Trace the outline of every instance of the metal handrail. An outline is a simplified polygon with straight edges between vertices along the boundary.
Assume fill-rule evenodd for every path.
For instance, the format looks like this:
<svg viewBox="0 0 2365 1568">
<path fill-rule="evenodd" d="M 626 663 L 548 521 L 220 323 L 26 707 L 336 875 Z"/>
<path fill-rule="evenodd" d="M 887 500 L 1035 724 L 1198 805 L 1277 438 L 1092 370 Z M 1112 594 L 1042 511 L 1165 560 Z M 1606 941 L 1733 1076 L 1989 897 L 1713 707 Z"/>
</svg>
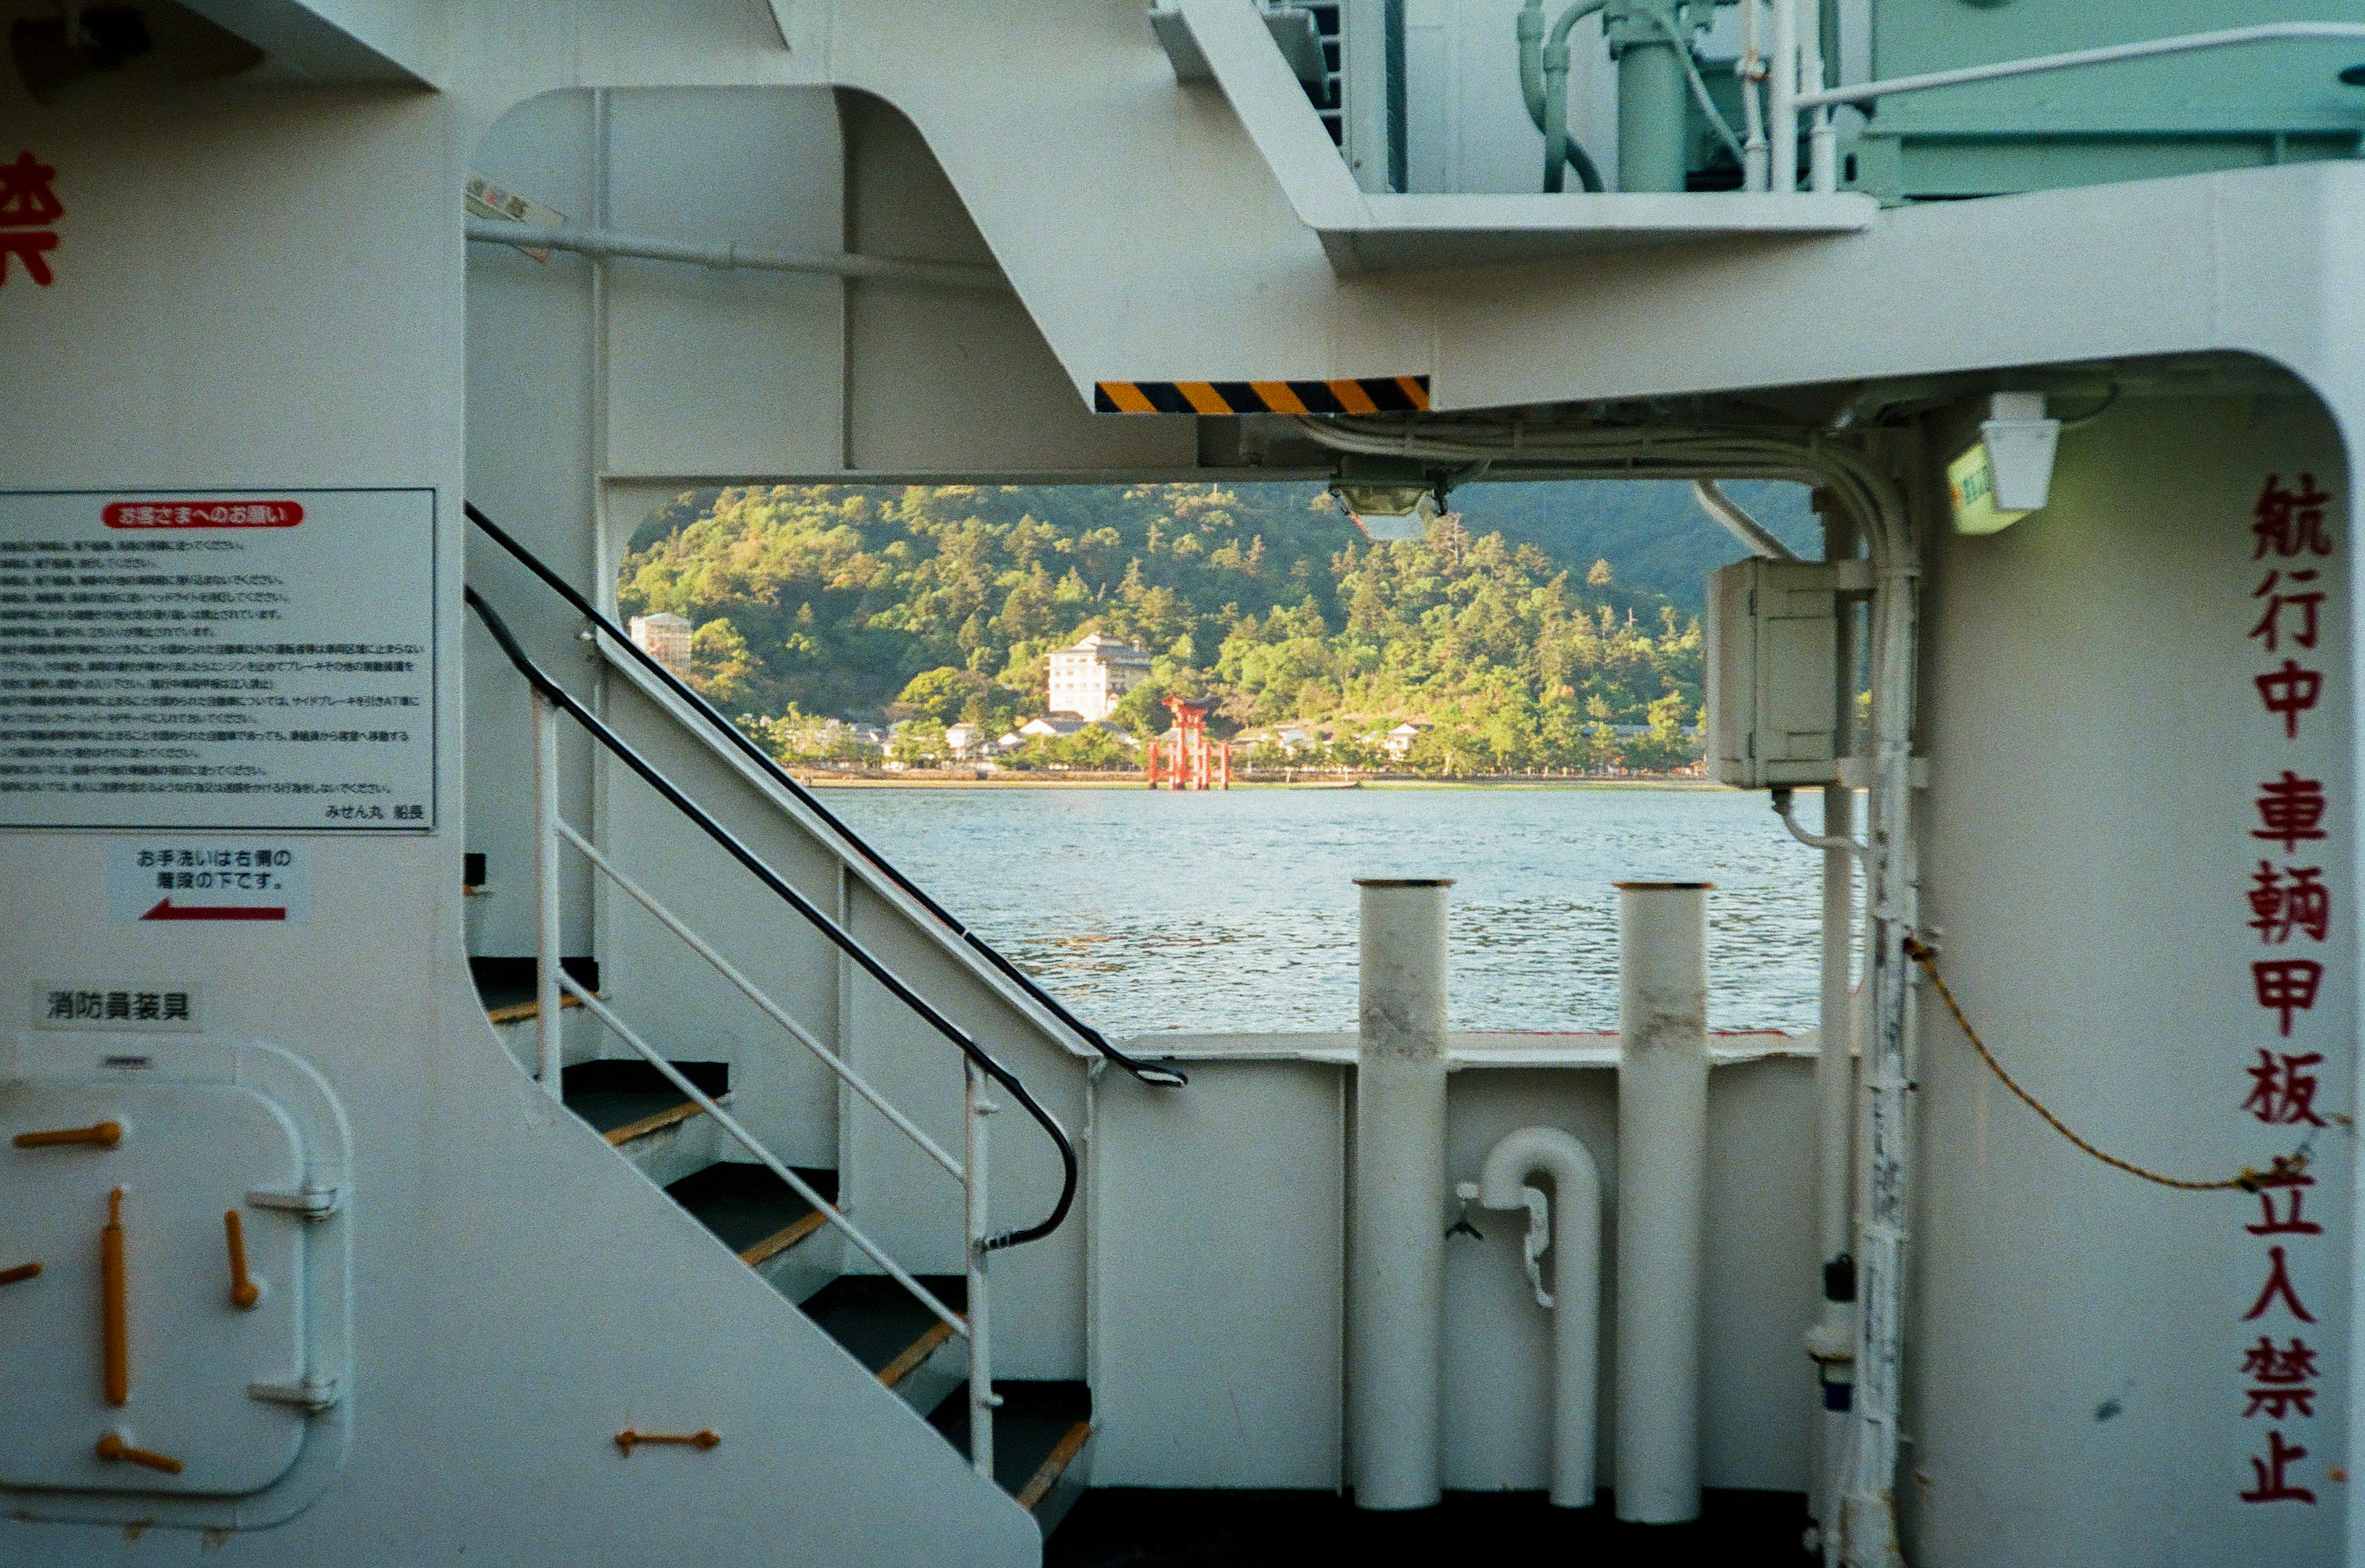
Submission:
<svg viewBox="0 0 2365 1568">
<path fill-rule="evenodd" d="M 714 1099 L 701 1089 L 586 987 L 562 971 L 559 985 L 715 1121 L 729 1136 L 849 1239 L 950 1329 L 965 1339 L 971 1337 L 970 1325 L 892 1259 L 844 1214 L 753 1136 Z"/>
<path fill-rule="evenodd" d="M 958 1048 L 971 1064 L 1011 1094 L 1055 1143 L 1063 1167 L 1061 1192 L 1050 1215 L 1035 1225 L 986 1237 L 979 1244 L 988 1252 L 1036 1241 L 1054 1232 L 1071 1210 L 1079 1181 L 1079 1160 L 1070 1136 L 1017 1077 L 772 868 L 531 660 L 498 612 L 472 587 L 464 590 L 465 600 L 534 691 L 578 722 L 599 743 L 855 962 L 914 1014 Z"/>
<path fill-rule="evenodd" d="M 1080 1019 L 1045 988 L 958 919 L 820 801 L 813 792 L 708 700 L 636 642 L 582 593 L 488 518 L 472 502 L 464 502 L 464 511 L 472 523 L 524 566 L 708 723 L 716 734 L 760 767 L 846 844 L 1099 1055 L 1125 1069 L 1139 1081 L 1158 1087 L 1179 1087 L 1188 1083 L 1187 1075 L 1176 1068 L 1141 1061 L 1113 1046 L 1099 1030 Z"/>
<path fill-rule="evenodd" d="M 616 866 L 577 829 L 561 819 L 553 821 L 554 830 L 591 865 L 707 962 L 750 1002 L 779 1025 L 956 1180 L 967 1180 L 963 1166 L 842 1058 L 821 1044 L 805 1027 L 660 901 Z"/>
</svg>

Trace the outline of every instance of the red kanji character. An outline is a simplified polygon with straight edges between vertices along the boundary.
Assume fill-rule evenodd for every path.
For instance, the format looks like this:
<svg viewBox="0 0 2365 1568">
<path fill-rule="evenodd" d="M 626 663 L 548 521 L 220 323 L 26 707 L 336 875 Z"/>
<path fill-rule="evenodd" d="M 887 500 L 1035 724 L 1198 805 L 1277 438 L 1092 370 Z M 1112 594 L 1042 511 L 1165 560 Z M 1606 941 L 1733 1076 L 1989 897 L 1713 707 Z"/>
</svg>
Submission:
<svg viewBox="0 0 2365 1568">
<path fill-rule="evenodd" d="M 2292 1484 L 2287 1478 L 2287 1467 L 2292 1462 L 2306 1457 L 2308 1450 L 2300 1446 L 2287 1443 L 2280 1430 L 2270 1429 L 2270 1450 L 2267 1458 L 2250 1457 L 2255 1481 L 2254 1489 L 2238 1494 L 2245 1503 L 2295 1502 L 2311 1505 L 2317 1501 L 2314 1492 Z"/>
<path fill-rule="evenodd" d="M 2257 1002 L 2263 1008 L 2281 1013 L 2281 1033 L 2287 1038 L 2291 1033 L 2293 1013 L 2312 1009 L 2320 986 L 2324 965 L 2308 958 L 2253 962 L 2252 967 Z"/>
<path fill-rule="evenodd" d="M 2324 683 L 2322 673 L 2299 666 L 2294 659 L 2287 658 L 2281 668 L 2255 677 L 2255 682 L 2268 712 L 2284 718 L 2288 738 L 2296 738 L 2300 714 L 2315 707 Z"/>
<path fill-rule="evenodd" d="M 2315 1350 L 2299 1338 L 2291 1338 L 2282 1350 L 2278 1350 L 2270 1336 L 2263 1336 L 2257 1345 L 2246 1351 L 2241 1372 L 2254 1383 L 2271 1384 L 2292 1384 L 2309 1383 L 2318 1375 Z"/>
<path fill-rule="evenodd" d="M 2311 650 L 2316 646 L 2319 633 L 2318 612 L 2326 595 L 2321 589 L 2300 592 L 2281 591 L 2282 583 L 2301 584 L 2315 582 L 2319 573 L 2311 568 L 2288 572 L 2273 569 L 2252 597 L 2270 599 L 2266 610 L 2247 635 L 2253 639 L 2263 638 L 2270 652 L 2279 651 L 2282 612 L 2287 609 L 2298 609 L 2303 614 L 2303 626 L 2292 635 L 2295 645 Z"/>
<path fill-rule="evenodd" d="M 2253 1388 L 2247 1390 L 2248 1402 L 2244 1411 L 2245 1419 L 2263 1415 L 2273 1421 L 2295 1417 L 2313 1418 L 2315 1414 L 2314 1404 L 2316 1391 L 2310 1387 L 2290 1388 Z"/>
<path fill-rule="evenodd" d="M 2290 879 L 2287 884 L 2271 862 L 2261 860 L 2247 898 L 2255 916 L 2249 925 L 2260 933 L 2262 943 L 2285 944 L 2295 929 L 2320 942 L 2326 939 L 2330 916 L 2328 888 L 2321 881 L 2321 868 L 2283 868 Z"/>
<path fill-rule="evenodd" d="M 2244 1227 L 2247 1233 L 2258 1236 L 2291 1234 L 2301 1235 L 2321 1235 L 2324 1229 L 2319 1223 L 2305 1221 L 2302 1213 L 2303 1189 L 2316 1184 L 2314 1178 L 2280 1163 L 2272 1174 L 2258 1179 L 2254 1188 L 2262 1206 L 2262 1222 Z M 2278 1215 L 2275 1200 L 2278 1191 L 2289 1192 L 2289 1213 Z"/>
<path fill-rule="evenodd" d="M 2323 557 L 2331 554 L 2331 545 L 2324 532 L 2325 508 L 2332 497 L 2317 488 L 2312 474 L 2301 474 L 2297 494 L 2281 486 L 2279 476 L 2270 475 L 2254 509 L 2254 535 L 2258 542 L 2253 560 L 2263 558 L 2270 548 L 2281 557 L 2289 558 L 2308 553 Z"/>
<path fill-rule="evenodd" d="M 2280 1245 L 2270 1249 L 2270 1274 L 2253 1307 L 2243 1315 L 2243 1321 L 2256 1320 L 2266 1313 L 2270 1303 L 2279 1294 L 2290 1312 L 2303 1322 L 2313 1323 L 2316 1321 L 2299 1300 L 2288 1275 L 2285 1249 Z"/>
<path fill-rule="evenodd" d="M 2281 843 L 2287 854 L 2295 848 L 2297 842 L 2327 838 L 2327 833 L 2320 826 L 2328 806 L 2321 781 L 2302 778 L 2286 768 L 2279 779 L 2264 782 L 2254 803 L 2265 826 L 2252 833 L 2253 837 Z"/>
<path fill-rule="evenodd" d="M 6 286 L 8 256 L 17 256 L 36 286 L 49 286 L 54 280 L 44 253 L 56 248 L 59 239 L 46 229 L 65 211 L 51 187 L 58 170 L 39 161 L 30 151 L 22 151 L 12 163 L 0 164 L 0 286 Z"/>
<path fill-rule="evenodd" d="M 2265 1125 L 2304 1125 L 2320 1127 L 2327 1124 L 2312 1108 L 2318 1085 L 2316 1075 L 2310 1070 L 2325 1060 L 2320 1051 L 2279 1056 L 2260 1047 L 2259 1064 L 2246 1070 L 2254 1087 L 2241 1107 Z"/>
</svg>

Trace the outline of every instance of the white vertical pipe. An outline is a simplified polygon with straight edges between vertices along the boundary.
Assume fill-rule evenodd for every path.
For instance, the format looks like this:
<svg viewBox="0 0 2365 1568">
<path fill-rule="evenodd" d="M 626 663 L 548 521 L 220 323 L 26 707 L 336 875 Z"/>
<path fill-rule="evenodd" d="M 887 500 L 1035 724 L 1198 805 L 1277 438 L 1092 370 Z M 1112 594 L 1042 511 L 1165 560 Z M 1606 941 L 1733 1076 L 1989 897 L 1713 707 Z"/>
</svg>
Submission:
<svg viewBox="0 0 2365 1568">
<path fill-rule="evenodd" d="M 1817 1206 L 1818 1249 L 1826 1293 L 1835 1275 L 1831 1266 L 1852 1250 L 1856 1077 L 1854 1045 L 1855 1001 L 1851 990 L 1855 914 L 1854 852 L 1835 847 L 1823 851 L 1820 1014 L 1816 1086 L 1819 1159 Z M 1842 1529 L 1837 1508 L 1838 1466 L 1845 1446 L 1847 1414 L 1825 1408 L 1818 1397 L 1819 1454 L 1810 1490 L 1810 1508 L 1822 1531 L 1826 1563 L 1837 1564 Z M 1855 1333 L 1853 1303 L 1830 1300 L 1827 1293 L 1808 1338 L 1824 1383 L 1852 1382 Z M 1841 603 L 1835 638 L 1836 752 L 1843 756 L 1854 754 L 1857 654 L 1856 616 L 1853 602 Z M 1824 788 L 1823 836 L 1851 839 L 1855 831 L 1855 792 L 1843 784 Z M 1835 561 L 1855 558 L 1859 539 L 1854 521 L 1843 509 L 1824 510 L 1825 557 Z"/>
<path fill-rule="evenodd" d="M 537 690 L 532 696 L 534 754 L 535 818 L 536 973 L 538 1075 L 547 1093 L 555 1100 L 563 1098 L 563 1021 L 559 979 L 562 948 L 558 820 L 558 709 Z"/>
<path fill-rule="evenodd" d="M 1479 1203 L 1488 1209 L 1509 1210 L 1526 1206 L 1528 1177 L 1539 1170 L 1551 1176 L 1554 1187 L 1550 1199 L 1553 1376 L 1550 1501 L 1556 1506 L 1585 1509 L 1596 1502 L 1601 1211 L 1601 1191 L 1597 1164 L 1582 1142 L 1562 1129 L 1537 1125 L 1507 1135 L 1486 1157 L 1479 1187 Z"/>
<path fill-rule="evenodd" d="M 1619 1134 L 1617 1383 L 1615 1481 L 1617 1518 L 1628 1521 L 1664 1525 L 1696 1519 L 1700 1510 L 1698 1401 L 1708 1066 L 1705 1011 L 1705 882 L 1620 882 L 1621 977 Z"/>
<path fill-rule="evenodd" d="M 1808 140 L 1810 148 L 1810 188 L 1824 195 L 1837 190 L 1836 135 L 1830 106 L 1819 105 L 1810 112 Z M 1806 92 L 1819 92 L 1828 85 L 1821 39 L 1821 0 L 1799 0 L 1810 8 L 1798 28 L 1798 79 Z"/>
<path fill-rule="evenodd" d="M 989 1232 L 988 1143 L 986 1118 L 998 1108 L 986 1099 L 983 1073 L 974 1061 L 965 1062 L 965 1116 L 966 1129 L 964 1198 L 967 1247 L 967 1291 L 965 1317 L 969 1327 L 969 1397 L 972 1468 L 989 1481 L 993 1478 L 994 1441 L 992 1411 L 998 1401 L 992 1391 L 986 1240 Z"/>
<path fill-rule="evenodd" d="M 1440 1496 L 1445 1202 L 1447 879 L 1361 879 L 1361 991 L 1351 1289 L 1351 1430 L 1356 1506 L 1367 1509 L 1406 1509 L 1434 1506 Z"/>
<path fill-rule="evenodd" d="M 1778 194 L 1793 194 L 1797 189 L 1799 126 L 1797 106 L 1799 32 L 1797 8 L 1801 0 L 1772 0 L 1773 19 L 1769 77 L 1770 190 Z"/>
</svg>

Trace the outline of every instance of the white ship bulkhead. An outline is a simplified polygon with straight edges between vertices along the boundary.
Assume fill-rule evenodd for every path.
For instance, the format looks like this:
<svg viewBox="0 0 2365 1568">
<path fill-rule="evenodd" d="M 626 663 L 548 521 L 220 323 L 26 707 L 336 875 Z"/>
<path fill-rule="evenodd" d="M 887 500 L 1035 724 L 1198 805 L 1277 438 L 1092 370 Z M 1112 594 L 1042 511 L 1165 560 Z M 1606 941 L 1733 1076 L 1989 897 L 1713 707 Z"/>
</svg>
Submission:
<svg viewBox="0 0 2365 1568">
<path fill-rule="evenodd" d="M 1870 853 L 1907 877 L 1875 902 L 1933 960 L 1999 1061 L 2102 1150 L 2176 1178 L 2215 1182 L 2303 1148 L 2305 1184 L 2179 1191 L 2080 1153 L 1996 1079 L 1926 980 L 1876 1159 L 1868 1092 L 1818 1118 L 1817 1052 L 1855 1049 L 1877 1078 L 1879 988 L 1866 984 L 1848 1040 L 1718 1036 L 1708 1043 L 1696 1480 L 1709 1489 L 1810 1494 L 1837 1535 L 1833 1445 L 1877 1443 L 1873 1424 L 1829 1413 L 1801 1337 L 1826 1309 L 1816 1205 L 1824 1143 L 1848 1142 L 1860 1290 L 1874 1276 L 1860 1226 L 1887 1192 L 1903 1217 L 1894 1533 L 1858 1496 L 1845 1561 L 1916 1567 L 2365 1562 L 2365 1515 L 2351 1494 L 2365 168 L 2336 161 L 1884 207 L 1860 194 L 1472 195 L 1508 165 L 1480 144 L 1424 141 L 1414 195 L 1358 188 L 1248 5 L 1183 0 L 1214 79 L 1182 82 L 1135 0 L 203 6 L 273 62 L 249 77 L 171 78 L 185 19 L 159 23 L 157 57 L 41 105 L 0 79 L 0 168 L 23 148 L 50 168 L 62 208 L 38 283 L 0 220 L 0 545 L 117 497 L 416 498 L 415 589 L 306 579 L 362 619 L 401 591 L 424 616 L 432 700 L 424 817 L 291 824 L 166 797 L 153 816 L 0 800 L 0 1132 L 119 1124 L 119 1142 L 0 1148 L 0 1563 L 664 1562 L 1025 1564 L 1083 1485 L 1329 1493 L 1354 1484 L 1358 1039 L 1251 1035 L 1117 1043 L 1182 1067 L 1178 1089 L 1140 1081 L 980 953 L 472 526 L 473 502 L 561 578 L 600 598 L 656 507 L 701 484 L 1329 477 L 1338 457 L 1294 425 L 1090 411 L 1100 385 L 1426 377 L 1415 452 L 1462 416 L 1585 409 L 1663 431 L 1759 419 L 1803 452 L 1855 451 L 1897 482 L 1911 568 L 1862 577 L 1890 598 L 1919 666 Z M 1448 1493 L 1553 1485 L 1554 1326 L 1514 1211 L 1474 1206 L 1445 1240 L 1433 1478 Z M 1574 1134 L 1601 1185 L 1597 1481 L 1619 1480 L 1620 1040 L 1614 1036 L 1450 1036 L 1436 1220 L 1509 1135 Z M 536 711 L 501 645 L 463 602 L 476 588 L 556 679 L 852 944 L 791 908 L 570 719 L 555 719 L 557 812 L 810 1036 L 722 979 L 621 883 L 569 849 L 554 900 L 537 887 Z M 149 922 L 109 883 L 150 847 L 286 847 L 301 879 L 283 919 Z M 1952 527 L 1947 467 L 1978 442 L 1994 394 L 2038 390 L 2062 425 L 2049 498 L 1984 536 Z M 719 1248 L 662 1186 L 701 1170 L 821 1174 L 866 1241 L 812 1226 L 774 1250 Z M 621 1140 L 559 1104 L 535 1070 L 638 1061 L 624 1028 L 683 1062 L 723 1064 L 727 1094 Z M 898 1378 L 861 1363 L 803 1309 L 895 1270 L 971 1294 Z M 460 193 L 473 174 L 611 239 L 730 245 L 791 268 L 469 243 Z M 1014 1444 L 1029 1388 L 1089 1388 L 1089 1423 L 1040 1487 L 989 1467 L 923 1417 L 1009 1393 L 994 1428 Z M 1043 1240 L 981 1252 L 979 1239 L 1042 1219 L 1062 1189 L 1059 1151 L 855 946 L 1003 1064 L 1071 1137 L 1081 1164 L 1071 1217 Z M 589 1002 L 490 1027 L 468 961 L 596 958 Z M 188 1027 L 115 1030 L 39 1016 L 52 991 L 187 991 Z M 244 1214 L 261 1305 L 223 1295 L 221 1213 Z M 111 1396 L 110 1293 L 129 1300 L 128 1394 Z M 106 1275 L 101 1227 L 119 1187 L 129 1282 Z M 178 1475 L 97 1451 L 95 1439 L 185 1462 Z"/>
</svg>

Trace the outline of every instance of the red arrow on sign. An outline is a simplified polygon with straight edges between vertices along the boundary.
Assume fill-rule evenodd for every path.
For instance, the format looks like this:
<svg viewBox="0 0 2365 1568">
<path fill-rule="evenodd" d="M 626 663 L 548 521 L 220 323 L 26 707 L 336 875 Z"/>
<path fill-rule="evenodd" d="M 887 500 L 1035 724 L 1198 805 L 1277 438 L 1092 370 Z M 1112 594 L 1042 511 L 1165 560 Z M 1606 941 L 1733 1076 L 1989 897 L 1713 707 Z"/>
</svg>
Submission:
<svg viewBox="0 0 2365 1568">
<path fill-rule="evenodd" d="M 278 906 L 175 906 L 167 895 L 140 917 L 141 921 L 286 921 L 286 908 Z"/>
</svg>

